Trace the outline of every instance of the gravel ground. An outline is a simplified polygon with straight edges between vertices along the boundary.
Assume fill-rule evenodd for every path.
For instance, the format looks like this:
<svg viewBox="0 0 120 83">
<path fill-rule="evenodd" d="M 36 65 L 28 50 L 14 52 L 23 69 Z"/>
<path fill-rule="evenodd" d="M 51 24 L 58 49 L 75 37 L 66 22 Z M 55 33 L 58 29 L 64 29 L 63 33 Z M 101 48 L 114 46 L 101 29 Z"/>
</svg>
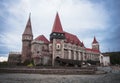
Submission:
<svg viewBox="0 0 120 83">
<path fill-rule="evenodd" d="M 0 74 L 0 83 L 120 83 L 120 73 L 107 73 L 109 74 L 95 75 L 49 75 L 33 74 Z"/>
<path fill-rule="evenodd" d="M 39 74 L 23 74 L 17 73 L 13 74 L 12 72 L 12 74 L 4 73 L 0 73 L 0 83 L 120 83 L 120 67 L 98 67 L 98 70 L 100 70 L 108 72 L 107 74 L 95 75 L 49 75 L 43 74 L 45 75 Z"/>
</svg>

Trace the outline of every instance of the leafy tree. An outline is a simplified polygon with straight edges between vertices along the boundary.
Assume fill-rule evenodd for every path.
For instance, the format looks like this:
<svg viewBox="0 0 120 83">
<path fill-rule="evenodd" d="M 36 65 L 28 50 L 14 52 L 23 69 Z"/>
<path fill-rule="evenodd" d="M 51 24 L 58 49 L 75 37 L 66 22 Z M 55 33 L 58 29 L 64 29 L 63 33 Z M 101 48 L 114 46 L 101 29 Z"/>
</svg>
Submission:
<svg viewBox="0 0 120 83">
<path fill-rule="evenodd" d="M 108 55 L 110 55 L 110 58 L 111 64 L 116 65 L 114 64 L 119 64 L 120 66 L 120 52 L 112 52 Z"/>
</svg>

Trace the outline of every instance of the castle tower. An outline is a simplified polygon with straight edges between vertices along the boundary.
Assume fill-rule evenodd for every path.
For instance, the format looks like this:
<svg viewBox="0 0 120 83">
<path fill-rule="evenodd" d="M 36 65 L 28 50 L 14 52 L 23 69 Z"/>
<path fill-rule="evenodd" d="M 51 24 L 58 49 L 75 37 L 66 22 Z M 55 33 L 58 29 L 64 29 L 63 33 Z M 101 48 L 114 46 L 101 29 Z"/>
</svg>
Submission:
<svg viewBox="0 0 120 83">
<path fill-rule="evenodd" d="M 24 31 L 22 35 L 22 56 L 21 59 L 23 64 L 25 61 L 30 61 L 31 59 L 31 41 L 33 40 L 33 36 L 32 29 L 30 15 L 29 18 Z"/>
<path fill-rule="evenodd" d="M 96 41 L 96 37 L 94 37 L 92 44 L 92 49 L 99 50 L 99 44 L 97 40 Z"/>
<path fill-rule="evenodd" d="M 58 14 L 57 12 L 55 19 L 53 27 L 52 32 L 50 35 L 50 40 L 52 43 L 52 50 L 53 48 L 52 55 L 52 66 L 56 65 L 55 64 L 55 60 L 57 57 L 62 58 L 63 58 L 64 54 L 64 48 L 63 50 L 64 44 L 65 35 L 60 21 L 60 19 Z"/>
</svg>

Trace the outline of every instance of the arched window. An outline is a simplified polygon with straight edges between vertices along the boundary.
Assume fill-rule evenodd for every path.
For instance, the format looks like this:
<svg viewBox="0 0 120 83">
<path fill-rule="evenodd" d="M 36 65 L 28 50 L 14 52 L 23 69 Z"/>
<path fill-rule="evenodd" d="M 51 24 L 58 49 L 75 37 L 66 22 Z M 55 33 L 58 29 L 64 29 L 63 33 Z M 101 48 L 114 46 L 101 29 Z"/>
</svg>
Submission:
<svg viewBox="0 0 120 83">
<path fill-rule="evenodd" d="M 59 50 L 61 49 L 61 44 L 59 43 L 56 44 L 56 49 Z"/>
</svg>

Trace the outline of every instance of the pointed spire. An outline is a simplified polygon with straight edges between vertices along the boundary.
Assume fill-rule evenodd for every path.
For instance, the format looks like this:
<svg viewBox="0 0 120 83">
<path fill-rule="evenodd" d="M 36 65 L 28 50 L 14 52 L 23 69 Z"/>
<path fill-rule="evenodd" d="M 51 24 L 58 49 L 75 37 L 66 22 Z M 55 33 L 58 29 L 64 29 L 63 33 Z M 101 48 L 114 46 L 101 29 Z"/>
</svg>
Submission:
<svg viewBox="0 0 120 83">
<path fill-rule="evenodd" d="M 63 33 L 63 30 L 60 20 L 58 13 L 59 12 L 57 12 L 54 23 L 53 27 L 52 32 L 56 32 Z"/>
<path fill-rule="evenodd" d="M 94 35 L 94 39 L 92 43 L 98 43 L 98 41 L 97 41 L 95 36 Z"/>
<path fill-rule="evenodd" d="M 32 30 L 31 19 L 31 12 L 29 15 L 29 18 L 27 22 L 26 27 L 23 34 L 34 35 L 32 34 Z"/>
</svg>

